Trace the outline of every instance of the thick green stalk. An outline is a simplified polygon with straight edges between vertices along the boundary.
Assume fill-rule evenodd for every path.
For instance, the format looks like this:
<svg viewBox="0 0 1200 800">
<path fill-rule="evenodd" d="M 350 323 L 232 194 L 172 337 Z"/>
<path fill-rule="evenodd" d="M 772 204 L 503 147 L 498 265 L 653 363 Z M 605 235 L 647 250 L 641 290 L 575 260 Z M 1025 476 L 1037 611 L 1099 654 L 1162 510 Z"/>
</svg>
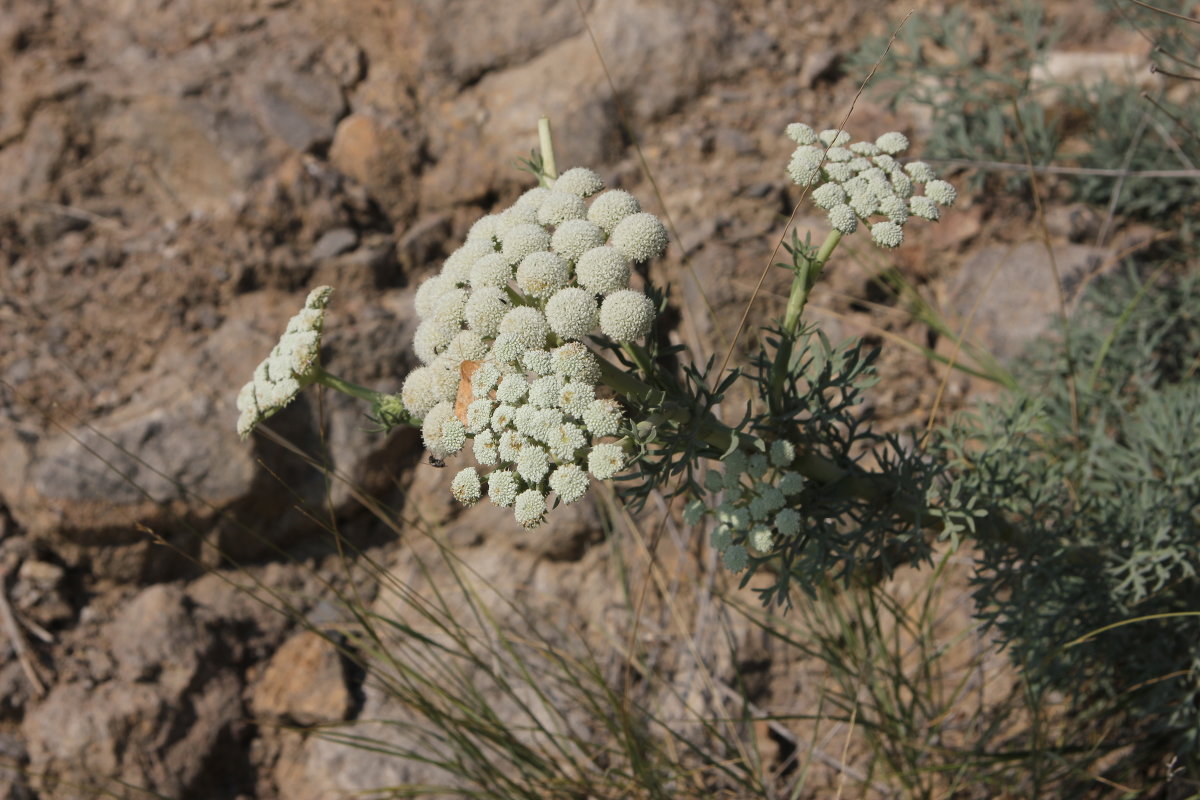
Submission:
<svg viewBox="0 0 1200 800">
<path fill-rule="evenodd" d="M 788 367 L 792 352 L 792 343 L 799 330 L 802 317 L 811 290 L 820 276 L 824 266 L 840 242 L 842 235 L 841 231 L 833 230 L 828 235 L 817 252 L 811 259 L 803 258 L 803 263 L 794 266 L 795 273 L 783 322 L 783 334 L 776 356 L 769 388 L 769 400 L 772 412 L 777 413 L 781 412 L 784 379 L 788 373 Z"/>
</svg>

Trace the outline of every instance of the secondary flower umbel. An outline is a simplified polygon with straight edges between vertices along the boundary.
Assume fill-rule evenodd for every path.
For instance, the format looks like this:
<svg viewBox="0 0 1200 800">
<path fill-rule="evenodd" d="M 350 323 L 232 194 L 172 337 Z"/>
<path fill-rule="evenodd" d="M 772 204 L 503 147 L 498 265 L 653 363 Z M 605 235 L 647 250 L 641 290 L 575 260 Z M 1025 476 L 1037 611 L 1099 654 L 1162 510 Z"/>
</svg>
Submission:
<svg viewBox="0 0 1200 800">
<path fill-rule="evenodd" d="M 953 204 L 957 193 L 952 185 L 937 178 L 929 164 L 916 160 L 903 165 L 895 158 L 908 149 L 909 140 L 900 132 L 885 133 L 873 142 L 863 141 L 851 143 L 846 131 L 826 130 L 819 133 L 801 122 L 787 126 L 787 136 L 798 144 L 787 167 L 788 176 L 799 186 L 813 187 L 811 195 L 814 203 L 827 212 L 831 227 L 843 234 L 854 233 L 860 220 L 870 226 L 872 239 L 877 245 L 891 249 L 903 242 L 903 227 L 911 215 L 935 222 L 939 217 L 939 207 Z M 914 194 L 917 186 L 924 186 L 924 195 Z"/>
<path fill-rule="evenodd" d="M 315 289 L 308 295 L 303 309 L 290 320 L 282 337 L 269 354 L 255 370 L 253 380 L 244 385 L 237 397 L 237 407 L 240 414 L 237 424 L 237 432 L 244 440 L 258 423 L 285 407 L 307 386 L 316 380 L 319 369 L 319 350 L 325 312 L 333 289 L 327 285 Z"/>
</svg>

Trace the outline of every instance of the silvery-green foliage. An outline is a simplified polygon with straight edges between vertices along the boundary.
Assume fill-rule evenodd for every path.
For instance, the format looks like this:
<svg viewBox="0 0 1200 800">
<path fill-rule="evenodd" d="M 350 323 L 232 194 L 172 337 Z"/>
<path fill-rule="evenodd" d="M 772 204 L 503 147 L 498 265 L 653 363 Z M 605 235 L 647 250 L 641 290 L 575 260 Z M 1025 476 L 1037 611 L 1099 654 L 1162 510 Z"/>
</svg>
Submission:
<svg viewBox="0 0 1200 800">
<path fill-rule="evenodd" d="M 842 471 L 842 478 L 829 481 L 809 480 L 794 495 L 780 483 L 789 477 L 788 465 L 773 465 L 790 510 L 799 514 L 798 531 L 784 534 L 780 524 L 793 525 L 792 520 L 774 520 L 777 533 L 766 551 L 750 552 L 744 586 L 758 567 L 770 567 L 761 574 L 772 576 L 773 584 L 755 589 L 764 603 L 788 604 L 791 590 L 807 591 L 828 577 L 847 581 L 857 575 L 887 576 L 899 565 L 923 560 L 930 554 L 930 540 L 923 527 L 931 522 L 925 505 L 942 470 L 940 464 L 905 445 L 899 438 L 874 431 L 861 407 L 865 394 L 878 380 L 873 364 L 878 350 L 867 350 L 859 339 L 850 339 L 835 346 L 816 328 L 802 328 L 792 342 L 779 397 L 773 402 L 774 411 L 749 419 L 744 429 L 765 443 L 786 439 L 795 446 L 795 452 L 823 457 Z M 765 405 L 771 405 L 770 394 L 779 344 L 786 334 L 772 329 L 766 339 L 767 347 L 756 356 L 749 376 L 755 383 Z M 734 544 L 745 542 L 750 532 L 734 532 Z M 871 474 L 860 463 L 869 458 L 878 465 Z"/>
<path fill-rule="evenodd" d="M 1149 69 L 1151 63 L 1181 78 L 1161 80 L 1170 91 L 1155 91 L 1149 103 L 1139 81 L 1113 79 L 1099 71 L 1082 79 L 1054 77 L 1053 70 L 1038 71 L 1061 50 L 1057 43 L 1063 31 L 1046 20 L 1046 4 L 1032 0 L 1012 0 L 977 9 L 987 16 L 989 51 L 982 55 L 973 43 L 979 42 L 980 15 L 964 4 L 949 6 L 942 15 L 914 15 L 897 33 L 897 42 L 875 72 L 874 91 L 892 107 L 920 105 L 929 113 L 928 157 L 1025 164 L 1027 156 L 1033 164 L 1130 171 L 1186 169 L 1200 161 L 1200 104 L 1195 103 L 1195 92 L 1181 93 L 1200 73 L 1194 66 L 1197 47 L 1194 25 L 1159 10 L 1192 13 L 1189 7 L 1174 0 L 1151 4 L 1121 3 L 1113 23 L 1136 28 L 1139 35 L 1158 45 L 1139 69 Z M 1171 178 L 1084 174 L 1067 179 L 1078 200 L 1106 207 L 1113 201 L 1111 212 L 1158 221 L 1174 215 L 1186 226 L 1195 215 L 1197 198 L 1194 177 Z M 849 58 L 850 72 L 864 74 L 873 69 L 891 34 L 866 39 Z M 981 169 L 972 177 L 976 189 L 987 179 L 1002 180 L 1011 191 L 1028 187 L 1028 172 L 1010 169 L 998 175 Z"/>
<path fill-rule="evenodd" d="M 1136 280 L 1109 280 L 1097 285 L 1073 323 L 1069 337 L 1039 343 L 1022 361 L 1026 391 L 957 424 L 944 447 L 955 474 L 955 489 L 1004 518 L 1003 524 L 978 526 L 977 541 L 981 556 L 974 594 L 980 614 L 999 634 L 1036 689 L 1065 691 L 1077 709 L 1102 718 L 1125 712 L 1130 722 L 1117 743 L 1137 743 L 1148 753 L 1172 752 L 1194 762 L 1200 752 L 1200 617 L 1200 454 L 1200 280 L 1193 277 L 1138 298 Z M 1064 376 L 1074 374 L 1074 401 Z M 1193 613 L 1132 622 L 1137 618 Z"/>
</svg>

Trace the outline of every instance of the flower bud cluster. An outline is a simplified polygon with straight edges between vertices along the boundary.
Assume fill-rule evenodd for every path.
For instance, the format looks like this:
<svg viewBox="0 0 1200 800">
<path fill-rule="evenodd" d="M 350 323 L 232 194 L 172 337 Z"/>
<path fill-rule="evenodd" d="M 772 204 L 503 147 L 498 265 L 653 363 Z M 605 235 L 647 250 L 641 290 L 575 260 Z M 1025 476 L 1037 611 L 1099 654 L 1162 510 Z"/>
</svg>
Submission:
<svg viewBox="0 0 1200 800">
<path fill-rule="evenodd" d="M 894 248 L 902 244 L 904 224 L 913 216 L 935 221 L 940 217 L 939 206 L 953 205 L 957 192 L 950 183 L 939 179 L 928 164 L 917 160 L 901 164 L 897 157 L 909 148 L 909 140 L 900 132 L 885 133 L 873 142 L 861 141 L 852 143 L 846 131 L 826 130 L 819 133 L 803 123 L 792 123 L 785 132 L 798 145 L 787 167 L 788 176 L 798 185 L 812 188 L 812 201 L 827 212 L 831 226 L 845 235 L 855 232 L 859 221 L 869 225 L 873 241 L 881 247 Z M 923 187 L 924 194 L 916 194 L 916 187 Z"/>
<path fill-rule="evenodd" d="M 236 406 L 240 414 L 237 424 L 237 432 L 244 440 L 258 423 L 285 407 L 307 386 L 315 380 L 319 365 L 319 350 L 325 312 L 333 289 L 328 286 L 321 286 L 310 292 L 301 311 L 291 318 L 283 335 L 267 357 L 255 368 L 253 380 L 244 385 L 237 396 Z"/>
<path fill-rule="evenodd" d="M 603 481 L 625 467 L 624 450 L 599 439 L 615 436 L 624 424 L 624 414 L 614 401 L 596 398 L 600 364 L 582 341 L 596 330 L 613 339 L 626 342 L 644 337 L 653 325 L 657 310 L 651 298 L 629 286 L 633 263 L 658 257 L 668 244 L 666 229 L 656 216 L 642 212 L 636 198 L 621 190 L 604 191 L 603 181 L 591 170 L 577 168 L 565 171 L 550 187 L 527 190 L 509 209 L 483 217 L 472 226 L 465 241 L 415 293 L 415 309 L 421 321 L 414 336 L 414 350 L 423 365 L 408 375 L 400 395 L 408 412 L 423 419 L 422 431 L 427 448 L 440 458 L 461 451 L 470 438 L 479 465 L 496 468 L 483 477 L 472 467 L 459 473 L 452 488 L 457 499 L 470 505 L 486 493 L 496 504 L 513 507 L 518 520 L 528 528 L 541 524 L 549 490 L 564 502 L 573 502 L 585 494 L 590 475 Z"/>
<path fill-rule="evenodd" d="M 767 453 L 746 454 L 738 449 L 723 460 L 724 472 L 708 469 L 703 484 L 713 498 L 723 491 L 723 501 L 713 509 L 707 508 L 702 500 L 692 502 L 685 512 L 685 521 L 696 525 L 705 514 L 713 514 L 717 523 L 711 533 L 711 544 L 720 552 L 723 565 L 732 572 L 740 572 L 748 565 L 750 556 L 767 556 L 786 541 L 793 539 L 801 533 L 802 516 L 796 508 L 798 496 L 805 487 L 805 478 L 790 467 L 796 456 L 795 446 L 783 439 L 773 442 Z"/>
</svg>

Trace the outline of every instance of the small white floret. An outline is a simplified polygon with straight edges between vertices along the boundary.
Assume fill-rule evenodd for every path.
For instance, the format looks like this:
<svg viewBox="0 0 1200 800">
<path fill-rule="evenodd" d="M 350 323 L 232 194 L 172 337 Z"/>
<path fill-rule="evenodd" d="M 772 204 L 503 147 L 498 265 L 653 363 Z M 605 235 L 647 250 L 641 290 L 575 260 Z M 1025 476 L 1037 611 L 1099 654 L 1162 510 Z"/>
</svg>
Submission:
<svg viewBox="0 0 1200 800">
<path fill-rule="evenodd" d="M 813 145 L 817 140 L 816 132 L 809 126 L 805 124 L 796 122 L 789 124 L 785 130 L 786 136 L 799 145 Z"/>
<path fill-rule="evenodd" d="M 565 382 L 561 376 L 552 374 L 537 379 L 530 384 L 528 399 L 530 403 L 539 408 L 553 408 L 557 407 L 560 394 Z"/>
<path fill-rule="evenodd" d="M 495 239 L 489 238 L 468 239 L 463 246 L 452 253 L 445 261 L 442 268 L 442 276 L 447 279 L 455 285 L 462 285 L 468 283 L 472 266 L 481 258 L 495 253 Z"/>
<path fill-rule="evenodd" d="M 922 161 L 914 161 L 907 163 L 903 168 L 912 181 L 918 184 L 923 184 L 936 179 L 936 175 L 930 165 Z"/>
<path fill-rule="evenodd" d="M 467 325 L 481 337 L 494 337 L 499 331 L 499 325 L 504 316 L 512 307 L 504 290 L 496 286 L 488 286 L 473 291 L 464 308 L 464 315 Z"/>
<path fill-rule="evenodd" d="M 935 202 L 928 197 L 924 196 L 915 196 L 910 198 L 909 203 L 909 208 L 912 215 L 921 218 L 932 221 L 938 220 L 940 216 L 940 210 Z"/>
<path fill-rule="evenodd" d="M 623 289 L 628 288 L 631 271 L 628 259 L 613 247 L 607 246 L 599 246 L 591 249 L 581 255 L 576 264 L 576 276 L 579 284 L 595 294 L 604 295 Z"/>
<path fill-rule="evenodd" d="M 617 435 L 624 415 L 622 409 L 616 401 L 609 399 L 597 399 L 589 403 L 581 418 L 587 431 L 597 438 Z"/>
<path fill-rule="evenodd" d="M 471 374 L 471 380 L 473 396 L 477 399 L 486 398 L 496 387 L 501 375 L 499 368 L 494 363 L 484 362 Z"/>
<path fill-rule="evenodd" d="M 604 183 L 598 174 L 589 169 L 581 167 L 575 167 L 562 172 L 553 184 L 552 190 L 566 192 L 585 198 L 597 193 L 604 189 Z"/>
<path fill-rule="evenodd" d="M 826 210 L 832 209 L 833 207 L 846 202 L 847 195 L 843 188 L 835 183 L 826 183 L 814 189 L 811 195 L 813 202 L 819 207 Z"/>
<path fill-rule="evenodd" d="M 803 475 L 793 471 L 784 471 L 777 484 L 781 492 L 787 497 L 791 497 L 799 493 L 803 490 L 805 482 Z"/>
<path fill-rule="evenodd" d="M 459 332 L 461 328 L 455 325 L 448 325 L 432 318 L 426 320 L 419 325 L 414 335 L 413 342 L 413 351 L 423 364 L 431 364 L 448 345 Z"/>
<path fill-rule="evenodd" d="M 512 506 L 518 494 L 518 487 L 515 475 L 511 470 L 495 470 L 488 475 L 488 489 L 489 497 L 495 505 L 503 507 Z"/>
<path fill-rule="evenodd" d="M 443 356 L 457 363 L 469 360 L 474 361 L 484 359 L 490 347 L 476 330 L 470 329 L 457 333 L 443 352 Z"/>
<path fill-rule="evenodd" d="M 551 238 L 551 249 L 572 263 L 576 262 L 584 253 L 605 243 L 607 237 L 604 231 L 597 225 L 585 219 L 567 220 L 558 227 Z"/>
<path fill-rule="evenodd" d="M 516 265 L 531 253 L 549 249 L 550 243 L 550 234 L 538 224 L 522 224 L 514 227 L 505 233 L 502 242 L 502 254 L 510 265 Z"/>
<path fill-rule="evenodd" d="M 598 309 L 594 294 L 589 291 L 576 287 L 567 287 L 556 292 L 546 305 L 546 319 L 551 330 L 564 340 L 577 340 L 582 338 L 595 328 L 598 320 Z"/>
<path fill-rule="evenodd" d="M 533 444 L 528 444 L 522 448 L 519 457 L 516 462 L 516 472 L 528 484 L 538 484 L 548 472 L 550 467 L 547 452 L 542 448 Z"/>
<path fill-rule="evenodd" d="M 731 545 L 733 540 L 731 528 L 724 524 L 720 524 L 714 527 L 710 535 L 710 544 L 719 551 L 723 551 Z"/>
<path fill-rule="evenodd" d="M 890 221 L 885 221 L 874 224 L 871 228 L 871 232 L 872 238 L 877 245 L 889 249 L 897 247 L 903 242 L 903 231 L 901 227 L 895 223 Z"/>
<path fill-rule="evenodd" d="M 850 141 L 850 136 L 848 132 L 834 129 L 827 129 L 822 131 L 817 135 L 820 142 L 828 147 L 841 147 L 847 145 Z"/>
<path fill-rule="evenodd" d="M 955 188 L 951 184 L 941 179 L 929 181 L 925 186 L 925 195 L 941 206 L 950 206 L 955 202 L 957 194 Z"/>
<path fill-rule="evenodd" d="M 549 351 L 538 349 L 530 350 L 523 354 L 522 361 L 522 365 L 528 370 L 540 375 L 547 375 L 554 371 L 553 359 Z"/>
<path fill-rule="evenodd" d="M 456 288 L 453 280 L 442 274 L 438 274 L 426 279 L 418 288 L 414 296 L 414 307 L 419 319 L 424 319 L 432 315 L 437 300 L 446 292 Z"/>
<path fill-rule="evenodd" d="M 831 227 L 840 232 L 847 235 L 854 233 L 857 227 L 857 216 L 854 211 L 850 206 L 843 203 L 835 206 L 830 209 L 828 213 L 828 217 Z"/>
<path fill-rule="evenodd" d="M 535 308 L 524 306 L 519 306 L 511 309 L 501 321 L 499 328 L 500 334 L 511 334 L 517 337 L 524 346 L 521 353 L 529 349 L 544 349 L 550 330 L 546 320 L 542 313 Z M 509 361 L 515 359 L 503 359 Z"/>
<path fill-rule="evenodd" d="M 561 465 L 551 473 L 549 480 L 549 488 L 558 495 L 560 501 L 568 504 L 576 502 L 586 494 L 590 482 L 586 472 L 574 463 Z"/>
<path fill-rule="evenodd" d="M 451 491 L 456 500 L 467 506 L 473 506 L 481 497 L 482 487 L 478 474 L 474 468 L 468 467 L 459 472 L 452 481 Z"/>
<path fill-rule="evenodd" d="M 778 512 L 775 517 L 774 522 L 775 527 L 782 536 L 786 538 L 794 537 L 799 534 L 801 523 L 801 516 L 795 509 L 786 508 Z"/>
<path fill-rule="evenodd" d="M 594 446 L 588 456 L 588 468 L 592 475 L 601 481 L 610 479 L 623 469 L 626 463 L 626 457 L 623 449 L 617 444 L 604 443 Z"/>
<path fill-rule="evenodd" d="M 736 573 L 740 572 L 746 568 L 748 564 L 748 555 L 745 547 L 738 545 L 731 545 L 722 552 L 722 558 L 724 566 L 730 571 Z"/>
<path fill-rule="evenodd" d="M 454 415 L 454 405 L 448 401 L 441 401 L 432 408 L 425 416 L 422 422 L 422 435 L 425 446 L 433 454 L 440 457 L 449 454 L 443 444 L 444 424 L 452 420 L 457 423 L 457 419 Z"/>
<path fill-rule="evenodd" d="M 541 225 L 558 226 L 570 219 L 585 219 L 588 210 L 581 196 L 569 192 L 552 189 L 549 194 L 545 196 L 537 212 L 538 221 Z"/>
<path fill-rule="evenodd" d="M 513 269 L 507 258 L 500 254 L 493 253 L 482 257 L 475 262 L 471 269 L 469 279 L 472 289 L 477 290 L 486 287 L 504 288 L 513 279 Z"/>
<path fill-rule="evenodd" d="M 908 206 L 903 199 L 895 195 L 888 195 L 881 200 L 879 206 L 879 212 L 887 216 L 890 221 L 901 226 L 906 222 L 909 216 L 908 210 Z"/>
<path fill-rule="evenodd" d="M 568 380 L 562 387 L 559 394 L 558 407 L 571 416 L 581 419 L 595 398 L 594 388 L 591 384 Z"/>
<path fill-rule="evenodd" d="M 539 186 L 530 189 L 525 192 L 514 202 L 513 207 L 519 207 L 525 209 L 530 209 L 535 213 L 545 199 L 549 195 L 550 190 L 544 187 Z"/>
<path fill-rule="evenodd" d="M 636 262 L 648 261 L 662 254 L 668 244 L 669 238 L 665 227 L 655 215 L 643 212 L 625 217 L 614 229 L 608 243 L 630 260 Z"/>
<path fill-rule="evenodd" d="M 548 298 L 561 288 L 567 285 L 570 279 L 570 266 L 564 258 L 557 253 L 546 251 L 539 251 L 523 258 L 516 271 L 516 283 L 520 291 L 531 297 L 541 300 Z"/>
<path fill-rule="evenodd" d="M 551 427 L 545 439 L 547 447 L 552 455 L 561 462 L 569 462 L 574 460 L 576 452 L 585 446 L 587 442 L 583 431 L 577 426 L 568 422 L 562 422 Z"/>
<path fill-rule="evenodd" d="M 605 192 L 594 199 L 587 213 L 587 219 L 596 224 L 606 233 L 611 234 L 617 225 L 625 218 L 641 211 L 640 205 L 636 198 L 627 191 L 617 189 Z"/>
<path fill-rule="evenodd" d="M 401 390 L 402 403 L 409 412 L 418 418 L 423 418 L 439 402 L 447 398 L 441 397 L 437 391 L 435 379 L 436 375 L 434 367 L 428 366 L 422 366 L 412 371 L 405 380 Z"/>
<path fill-rule="evenodd" d="M 552 369 L 547 371 L 580 382 L 595 385 L 599 382 L 601 374 L 600 364 L 596 356 L 582 342 L 570 342 L 551 351 Z"/>
<path fill-rule="evenodd" d="M 655 306 L 648 296 L 634 290 L 620 290 L 606 297 L 600 309 L 599 321 L 602 332 L 616 341 L 633 341 L 643 337 L 651 330 L 655 317 Z"/>
<path fill-rule="evenodd" d="M 489 427 L 494 405 L 491 400 L 484 398 L 472 401 L 468 406 L 466 414 L 467 422 L 466 428 L 469 433 L 477 435 Z"/>
<path fill-rule="evenodd" d="M 787 165 L 787 174 L 796 185 L 803 187 L 816 185 L 821 181 L 822 173 L 821 160 L 819 156 L 815 158 L 800 155 L 800 151 L 795 152 Z"/>
<path fill-rule="evenodd" d="M 785 439 L 778 439 L 771 444 L 770 451 L 770 461 L 774 466 L 781 467 L 789 465 L 796 458 L 796 452 L 794 444 Z"/>
<path fill-rule="evenodd" d="M 829 180 L 843 184 L 854 176 L 854 171 L 849 162 L 845 163 L 829 163 L 825 165 L 824 171 Z"/>
<path fill-rule="evenodd" d="M 479 464 L 489 466 L 495 465 L 498 461 L 497 439 L 493 431 L 486 429 L 473 438 L 473 453 Z"/>
<path fill-rule="evenodd" d="M 771 528 L 763 524 L 759 524 L 752 527 L 748 535 L 747 539 L 750 545 L 757 551 L 764 554 L 769 553 L 773 545 L 773 537 Z"/>
<path fill-rule="evenodd" d="M 906 150 L 910 144 L 908 138 L 903 134 L 899 132 L 893 131 L 884 134 L 877 138 L 875 143 L 883 153 L 894 156 Z"/>
<path fill-rule="evenodd" d="M 519 524 L 528 529 L 538 527 L 542 522 L 546 509 L 545 496 L 535 489 L 528 489 L 517 496 L 514 503 L 514 515 Z"/>
</svg>

